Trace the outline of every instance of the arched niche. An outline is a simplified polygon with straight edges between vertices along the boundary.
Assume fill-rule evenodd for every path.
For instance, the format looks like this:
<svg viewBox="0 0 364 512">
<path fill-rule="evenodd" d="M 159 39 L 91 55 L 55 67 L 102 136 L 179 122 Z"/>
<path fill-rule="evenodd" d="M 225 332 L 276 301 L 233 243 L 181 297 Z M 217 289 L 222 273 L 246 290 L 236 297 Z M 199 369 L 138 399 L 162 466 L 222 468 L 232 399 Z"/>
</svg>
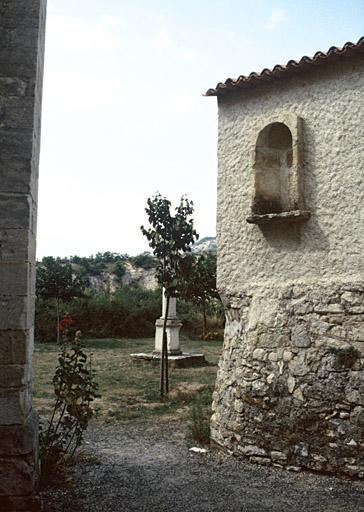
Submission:
<svg viewBox="0 0 364 512">
<path fill-rule="evenodd" d="M 292 135 L 289 129 L 285 124 L 279 122 L 275 122 L 268 125 L 259 133 L 255 149 L 255 161 L 254 165 L 255 181 L 254 199 L 252 209 L 253 214 L 257 214 L 280 213 L 287 210 L 289 206 L 289 173 L 292 166 Z"/>
<path fill-rule="evenodd" d="M 309 216 L 309 212 L 303 210 L 302 175 L 300 150 L 301 144 L 301 126 L 302 120 L 296 117 L 286 122 L 279 120 L 273 120 L 261 128 L 255 140 L 253 168 L 253 182 L 252 215 L 247 218 L 247 222 L 259 224 L 274 222 L 306 220 Z"/>
</svg>

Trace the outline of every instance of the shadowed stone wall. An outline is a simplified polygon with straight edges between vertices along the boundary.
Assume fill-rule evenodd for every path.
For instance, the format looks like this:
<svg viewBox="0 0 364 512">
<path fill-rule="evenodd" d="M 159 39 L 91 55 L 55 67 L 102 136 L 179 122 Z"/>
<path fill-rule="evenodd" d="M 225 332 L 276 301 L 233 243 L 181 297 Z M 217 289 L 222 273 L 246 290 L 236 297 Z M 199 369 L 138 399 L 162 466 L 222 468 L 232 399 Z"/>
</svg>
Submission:
<svg viewBox="0 0 364 512">
<path fill-rule="evenodd" d="M 35 503 L 33 498 L 38 472 L 38 417 L 32 408 L 31 391 L 31 363 L 33 343 L 36 220 L 37 214 L 37 197 L 41 110 L 42 82 L 46 0 L 0 0 L 0 510 L 31 510 Z"/>
<path fill-rule="evenodd" d="M 363 143 L 361 135 L 364 124 L 364 65 L 363 52 L 328 66 L 318 66 L 316 70 L 240 92 L 229 92 L 219 98 L 218 257 L 218 286 L 226 308 L 226 326 L 224 348 L 219 367 L 213 406 L 212 437 L 219 444 L 235 454 L 261 464 L 272 464 L 298 471 L 303 468 L 364 478 L 364 242 Z M 307 215 L 299 217 L 294 212 L 268 215 L 261 226 L 248 223 L 255 191 L 254 168 L 256 145 L 262 126 L 282 121 L 293 115 L 302 120 L 301 146 L 300 191 Z"/>
</svg>

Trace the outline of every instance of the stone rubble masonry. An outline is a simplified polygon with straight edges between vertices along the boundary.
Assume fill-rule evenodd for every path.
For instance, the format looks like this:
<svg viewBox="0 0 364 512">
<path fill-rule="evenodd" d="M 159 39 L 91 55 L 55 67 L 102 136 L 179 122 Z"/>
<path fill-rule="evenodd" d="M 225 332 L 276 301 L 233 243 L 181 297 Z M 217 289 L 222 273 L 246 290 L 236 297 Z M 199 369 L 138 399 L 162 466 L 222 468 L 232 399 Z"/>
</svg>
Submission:
<svg viewBox="0 0 364 512">
<path fill-rule="evenodd" d="M 38 452 L 38 420 L 36 412 L 32 409 L 31 390 L 31 365 L 33 346 L 34 305 L 35 291 L 35 259 L 38 173 L 40 141 L 41 107 L 46 5 L 46 0 L 0 0 L 0 509 L 9 512 L 18 510 L 27 511 L 36 509 L 35 490 L 39 471 Z"/>
<path fill-rule="evenodd" d="M 286 78 L 277 85 L 270 83 L 245 91 L 228 93 L 219 99 L 219 161 L 217 229 L 218 255 L 218 287 L 226 309 L 225 338 L 214 395 L 211 428 L 213 440 L 229 452 L 255 463 L 269 464 L 295 471 L 304 469 L 364 479 L 364 276 L 363 259 L 364 249 L 363 146 L 357 141 L 364 122 L 363 98 L 364 84 L 363 54 L 298 77 Z M 302 119 L 302 182 L 305 207 L 311 214 L 310 219 L 296 225 L 285 224 L 256 226 L 247 223 L 254 193 L 253 169 L 255 144 L 261 125 L 273 119 L 283 122 L 293 114 Z"/>
<path fill-rule="evenodd" d="M 280 467 L 295 467 L 364 478 L 364 286 L 346 284 L 326 288 L 295 285 L 278 291 L 271 289 L 266 297 L 267 302 L 272 298 L 279 303 L 275 318 L 265 324 L 258 324 L 252 328 L 248 327 L 251 298 L 246 296 L 227 305 L 227 323 L 223 356 L 220 361 L 213 407 L 212 434 L 214 440 L 236 454 L 264 464 L 270 463 Z"/>
</svg>

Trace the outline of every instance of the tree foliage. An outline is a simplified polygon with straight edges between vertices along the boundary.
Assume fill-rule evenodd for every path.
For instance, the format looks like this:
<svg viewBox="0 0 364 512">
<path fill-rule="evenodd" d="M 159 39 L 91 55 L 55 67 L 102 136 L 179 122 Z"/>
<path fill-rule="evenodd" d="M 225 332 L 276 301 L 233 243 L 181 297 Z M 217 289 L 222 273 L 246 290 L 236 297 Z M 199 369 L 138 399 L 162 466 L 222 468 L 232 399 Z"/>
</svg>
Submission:
<svg viewBox="0 0 364 512">
<path fill-rule="evenodd" d="M 206 311 L 208 303 L 214 299 L 219 299 L 219 295 L 216 288 L 216 254 L 211 252 L 204 254 L 189 254 L 183 261 L 182 269 L 183 275 L 181 282 L 182 287 L 180 293 L 181 297 L 201 307 L 203 314 L 203 339 L 207 334 L 207 326 Z"/>
<path fill-rule="evenodd" d="M 37 267 L 36 278 L 36 294 L 38 298 L 45 299 L 55 299 L 57 318 L 57 342 L 60 342 L 59 320 L 59 307 L 60 301 L 67 302 L 76 297 L 82 296 L 86 285 L 86 280 L 81 277 L 74 274 L 71 265 L 62 263 L 61 258 L 45 257 Z"/>
<path fill-rule="evenodd" d="M 197 240 L 198 236 L 193 226 L 193 204 L 183 195 L 179 204 L 175 209 L 175 214 L 171 214 L 171 201 L 157 193 L 154 197 L 148 198 L 146 211 L 151 228 L 147 229 L 141 225 L 142 233 L 146 236 L 154 255 L 157 259 L 156 276 L 158 282 L 162 287 L 166 296 L 166 312 L 168 312 L 170 297 L 178 297 L 183 287 L 182 281 L 184 276 L 183 271 L 183 261 L 185 254 L 189 252 L 193 243 Z M 163 338 L 161 359 L 160 392 L 161 397 L 169 391 L 168 374 L 168 355 L 166 330 L 167 314 L 165 314 L 163 329 Z"/>
<path fill-rule="evenodd" d="M 142 268 L 146 270 L 150 269 L 155 268 L 157 263 L 155 257 L 154 257 L 148 252 L 144 252 L 138 255 L 129 257 L 129 260 L 134 266 Z"/>
<path fill-rule="evenodd" d="M 167 297 L 177 297 L 180 293 L 182 286 L 181 280 L 184 276 L 182 268 L 185 254 L 191 251 L 192 244 L 199 238 L 193 226 L 193 220 L 191 216 L 193 212 L 193 202 L 188 200 L 185 196 L 181 197 L 180 203 L 175 209 L 175 216 L 171 212 L 171 202 L 157 193 L 154 197 L 148 198 L 146 211 L 151 228 L 147 229 L 142 226 L 141 229 L 143 233 L 147 238 L 154 255 L 158 261 L 156 269 L 156 278 L 159 284 L 165 289 L 165 293 Z"/>
<path fill-rule="evenodd" d="M 72 299 L 72 298 L 82 296 L 87 282 L 79 276 L 74 274 L 71 265 L 62 263 L 59 258 L 45 257 L 37 267 L 36 280 L 36 295 L 43 299 L 47 299 L 51 298 L 60 299 L 65 302 Z"/>
</svg>

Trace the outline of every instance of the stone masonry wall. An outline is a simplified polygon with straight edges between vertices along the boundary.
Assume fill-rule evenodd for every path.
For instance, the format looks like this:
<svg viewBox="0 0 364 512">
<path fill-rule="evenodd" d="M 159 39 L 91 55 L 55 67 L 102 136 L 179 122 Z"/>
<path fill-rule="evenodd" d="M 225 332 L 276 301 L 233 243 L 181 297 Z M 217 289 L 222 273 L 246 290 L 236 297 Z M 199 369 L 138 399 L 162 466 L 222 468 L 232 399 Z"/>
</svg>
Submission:
<svg viewBox="0 0 364 512">
<path fill-rule="evenodd" d="M 220 363 L 213 408 L 212 435 L 215 441 L 236 454 L 262 464 L 272 464 L 298 471 L 303 468 L 364 478 L 364 287 L 349 283 L 326 288 L 297 285 L 276 291 L 271 288 L 269 296 L 278 301 L 277 310 L 266 316 L 264 322 L 249 326 L 249 311 L 252 297 L 232 298 L 227 307 L 227 321 L 224 350 Z"/>
<path fill-rule="evenodd" d="M 213 405 L 212 438 L 225 449 L 254 462 L 275 464 L 297 470 L 301 468 L 364 478 L 364 348 L 364 264 L 364 197 L 363 188 L 364 166 L 362 134 L 364 119 L 364 53 L 327 66 L 318 66 L 314 71 L 257 86 L 249 90 L 229 92 L 219 98 L 218 193 L 217 229 L 218 263 L 218 288 L 225 305 L 227 318 L 223 353 L 220 362 Z M 302 153 L 301 174 L 304 209 L 310 212 L 310 219 L 297 224 L 268 224 L 259 226 L 248 224 L 254 192 L 254 151 L 259 131 L 271 122 L 283 122 L 292 115 L 302 119 L 301 148 Z"/>
<path fill-rule="evenodd" d="M 31 363 L 33 344 L 35 254 L 38 171 L 40 136 L 40 127 L 45 15 L 45 0 L 0 0 L 0 509 L 9 512 L 16 510 L 33 510 L 36 504 L 34 493 L 38 472 L 38 422 L 36 413 L 32 410 L 31 389 Z"/>
</svg>

